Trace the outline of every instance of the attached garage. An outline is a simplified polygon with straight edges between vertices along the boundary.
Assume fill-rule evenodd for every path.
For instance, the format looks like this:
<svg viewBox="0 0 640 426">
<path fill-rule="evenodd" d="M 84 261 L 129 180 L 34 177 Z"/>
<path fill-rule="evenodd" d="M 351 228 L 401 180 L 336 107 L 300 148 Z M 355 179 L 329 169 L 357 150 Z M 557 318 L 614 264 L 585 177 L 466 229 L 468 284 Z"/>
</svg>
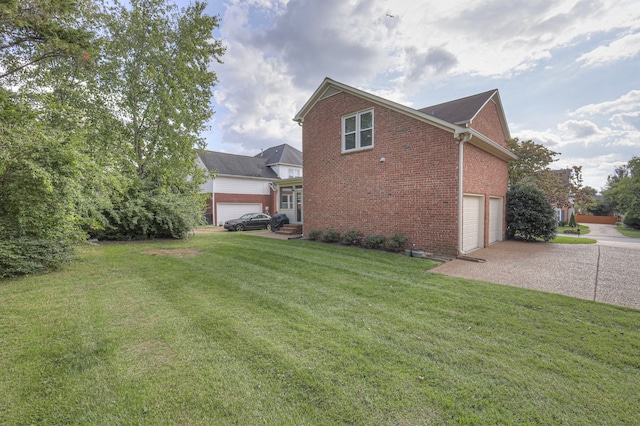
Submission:
<svg viewBox="0 0 640 426">
<path fill-rule="evenodd" d="M 503 198 L 493 197 L 490 200 L 489 225 L 489 244 L 492 244 L 496 242 L 502 241 L 503 219 Z"/>
<path fill-rule="evenodd" d="M 217 219 L 218 225 L 222 225 L 225 221 L 238 218 L 247 213 L 262 213 L 262 204 L 258 203 L 217 203 L 216 206 Z"/>
<path fill-rule="evenodd" d="M 462 250 L 465 252 L 469 252 L 484 246 L 484 196 L 479 196 L 465 195 L 463 198 L 463 239 Z"/>
</svg>

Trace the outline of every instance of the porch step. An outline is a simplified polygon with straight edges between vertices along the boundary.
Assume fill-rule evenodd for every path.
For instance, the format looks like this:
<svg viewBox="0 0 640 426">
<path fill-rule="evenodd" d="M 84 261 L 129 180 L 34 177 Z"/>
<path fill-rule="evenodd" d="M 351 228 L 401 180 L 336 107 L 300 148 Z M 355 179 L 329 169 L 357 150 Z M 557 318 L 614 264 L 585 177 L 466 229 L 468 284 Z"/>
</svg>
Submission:
<svg viewBox="0 0 640 426">
<path fill-rule="evenodd" d="M 277 234 L 292 235 L 302 234 L 303 226 L 300 224 L 284 224 L 281 228 L 276 231 Z"/>
</svg>

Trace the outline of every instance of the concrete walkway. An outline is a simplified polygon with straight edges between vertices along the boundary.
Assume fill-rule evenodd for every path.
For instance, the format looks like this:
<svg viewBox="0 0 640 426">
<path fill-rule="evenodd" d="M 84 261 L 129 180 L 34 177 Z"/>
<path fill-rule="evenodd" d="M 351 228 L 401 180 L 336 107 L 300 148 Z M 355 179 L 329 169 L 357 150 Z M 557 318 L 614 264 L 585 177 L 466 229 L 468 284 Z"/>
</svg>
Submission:
<svg viewBox="0 0 640 426">
<path fill-rule="evenodd" d="M 470 256 L 487 260 L 483 263 L 460 260 L 454 260 L 432 269 L 431 272 L 464 278 L 474 279 L 544 291 L 590 300 L 640 309 L 640 239 L 633 239 L 622 236 L 599 236 L 611 231 L 597 229 L 593 228 L 588 238 L 598 239 L 598 244 L 582 245 L 572 245 L 545 243 L 529 243 L 514 241 L 504 241 L 474 252 Z"/>
</svg>

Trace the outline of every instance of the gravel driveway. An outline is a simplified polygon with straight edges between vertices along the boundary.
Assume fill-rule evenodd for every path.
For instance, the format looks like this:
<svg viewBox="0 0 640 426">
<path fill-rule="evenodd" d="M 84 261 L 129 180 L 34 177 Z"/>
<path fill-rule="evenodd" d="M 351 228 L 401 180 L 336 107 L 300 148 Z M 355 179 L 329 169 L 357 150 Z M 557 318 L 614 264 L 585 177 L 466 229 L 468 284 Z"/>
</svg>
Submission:
<svg viewBox="0 0 640 426">
<path fill-rule="evenodd" d="M 627 238 L 618 233 L 612 225 L 588 225 L 592 231 L 586 237 L 599 240 L 597 244 L 581 245 L 572 245 L 545 243 L 529 243 L 514 241 L 504 241 L 474 252 L 469 256 L 485 260 L 485 262 L 475 262 L 457 259 L 434 268 L 430 272 L 465 278 L 480 280 L 561 294 L 601 302 L 640 309 L 640 239 Z"/>
</svg>

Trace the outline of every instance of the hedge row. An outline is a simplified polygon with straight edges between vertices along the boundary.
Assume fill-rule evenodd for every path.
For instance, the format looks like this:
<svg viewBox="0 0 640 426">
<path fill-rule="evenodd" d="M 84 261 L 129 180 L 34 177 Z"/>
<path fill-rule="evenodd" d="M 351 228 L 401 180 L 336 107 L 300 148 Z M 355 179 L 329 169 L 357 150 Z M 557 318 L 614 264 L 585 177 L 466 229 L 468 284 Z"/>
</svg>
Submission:
<svg viewBox="0 0 640 426">
<path fill-rule="evenodd" d="M 404 250 L 407 240 L 404 234 L 397 232 L 389 237 L 377 234 L 375 235 L 371 234 L 367 235 L 355 229 L 347 231 L 343 234 L 332 228 L 323 231 L 315 229 L 310 231 L 307 236 L 308 240 L 330 243 L 340 243 L 344 245 L 358 246 L 370 249 L 379 249 L 391 252 L 398 252 Z"/>
</svg>

